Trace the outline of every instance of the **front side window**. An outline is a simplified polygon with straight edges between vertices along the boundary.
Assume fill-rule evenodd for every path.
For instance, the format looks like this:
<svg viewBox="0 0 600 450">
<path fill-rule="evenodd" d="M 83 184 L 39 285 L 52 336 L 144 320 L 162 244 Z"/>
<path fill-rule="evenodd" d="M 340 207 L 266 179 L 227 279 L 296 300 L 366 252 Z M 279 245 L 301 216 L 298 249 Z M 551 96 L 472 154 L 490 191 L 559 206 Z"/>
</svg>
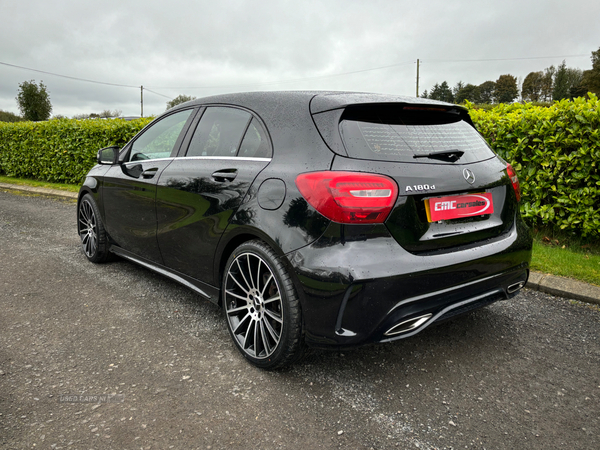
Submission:
<svg viewBox="0 0 600 450">
<path fill-rule="evenodd" d="M 252 116 L 248 112 L 234 108 L 222 107 L 209 107 L 204 113 L 195 131 L 189 146 L 186 156 L 236 156 L 237 151 L 245 131 Z"/>
<path fill-rule="evenodd" d="M 138 161 L 161 158 L 166 158 L 170 156 L 185 125 L 193 110 L 189 109 L 167 116 L 154 124 L 135 140 L 131 148 L 129 161 Z"/>
</svg>

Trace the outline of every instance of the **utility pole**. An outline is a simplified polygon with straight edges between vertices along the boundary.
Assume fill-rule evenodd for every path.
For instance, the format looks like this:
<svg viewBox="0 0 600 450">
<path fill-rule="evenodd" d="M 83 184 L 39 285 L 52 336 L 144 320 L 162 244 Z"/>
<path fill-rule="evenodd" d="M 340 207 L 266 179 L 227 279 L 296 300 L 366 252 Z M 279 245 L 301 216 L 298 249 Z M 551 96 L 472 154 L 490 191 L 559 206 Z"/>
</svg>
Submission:
<svg viewBox="0 0 600 450">
<path fill-rule="evenodd" d="M 419 63 L 420 63 L 419 59 L 417 59 L 416 74 L 416 97 L 419 97 Z"/>
<path fill-rule="evenodd" d="M 143 84 L 141 87 L 141 117 L 145 117 L 143 115 Z"/>
</svg>

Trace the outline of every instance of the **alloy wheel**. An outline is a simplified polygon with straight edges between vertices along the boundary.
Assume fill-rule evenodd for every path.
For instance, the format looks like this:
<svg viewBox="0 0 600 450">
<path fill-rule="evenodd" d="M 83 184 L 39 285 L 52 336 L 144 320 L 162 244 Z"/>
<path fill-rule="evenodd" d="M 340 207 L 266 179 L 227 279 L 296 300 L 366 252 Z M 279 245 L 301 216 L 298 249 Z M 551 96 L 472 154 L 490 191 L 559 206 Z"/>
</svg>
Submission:
<svg viewBox="0 0 600 450">
<path fill-rule="evenodd" d="M 247 252 L 239 255 L 230 263 L 226 276 L 224 297 L 226 314 L 229 327 L 240 348 L 248 355 L 257 359 L 265 359 L 272 355 L 280 343 L 284 324 L 283 317 L 281 292 L 273 272 L 265 260 L 256 254 Z"/>
<path fill-rule="evenodd" d="M 83 200 L 80 205 L 79 212 L 79 232 L 82 243 L 83 250 L 88 258 L 93 258 L 97 251 L 98 243 L 97 220 L 92 205 L 87 200 Z"/>
</svg>

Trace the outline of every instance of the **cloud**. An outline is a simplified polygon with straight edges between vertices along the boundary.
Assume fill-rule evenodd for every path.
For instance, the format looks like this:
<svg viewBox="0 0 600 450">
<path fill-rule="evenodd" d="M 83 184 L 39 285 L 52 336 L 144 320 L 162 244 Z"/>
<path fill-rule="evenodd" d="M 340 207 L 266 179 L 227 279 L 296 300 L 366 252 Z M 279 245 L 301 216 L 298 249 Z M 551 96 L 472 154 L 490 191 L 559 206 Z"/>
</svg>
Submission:
<svg viewBox="0 0 600 450">
<path fill-rule="evenodd" d="M 584 55 L 565 59 L 570 67 L 589 68 L 589 55 L 600 46 L 596 20 L 600 13 L 600 5 L 596 0 L 552 1 L 420 1 L 378 0 L 264 1 L 225 0 L 221 2 L 173 0 L 169 2 L 128 0 L 95 2 L 26 0 L 19 2 L 0 0 L 3 17 L 0 33 L 0 61 L 7 63 L 68 76 L 133 87 L 113 87 L 73 80 L 0 65 L 0 109 L 17 112 L 15 98 L 19 82 L 27 80 L 43 80 L 50 92 L 55 114 L 71 115 L 119 108 L 126 115 L 140 114 L 140 85 L 172 99 L 181 93 L 198 97 L 224 92 L 273 89 L 331 89 L 385 92 L 408 95 L 415 95 L 416 59 L 421 61 L 421 91 L 445 79 L 451 86 L 460 80 L 477 84 L 508 72 L 522 79 L 531 71 L 559 64 L 565 55 Z M 168 98 L 144 91 L 144 114 L 156 114 L 164 111 Z M 550 59 L 515 59 L 555 55 Z"/>
</svg>

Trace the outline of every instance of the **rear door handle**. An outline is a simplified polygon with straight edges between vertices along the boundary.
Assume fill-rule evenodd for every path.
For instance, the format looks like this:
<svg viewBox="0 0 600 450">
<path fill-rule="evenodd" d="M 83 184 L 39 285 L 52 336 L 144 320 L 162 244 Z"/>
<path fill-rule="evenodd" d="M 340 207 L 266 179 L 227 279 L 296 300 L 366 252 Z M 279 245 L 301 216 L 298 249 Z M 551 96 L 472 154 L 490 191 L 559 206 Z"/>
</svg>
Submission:
<svg viewBox="0 0 600 450">
<path fill-rule="evenodd" d="M 221 182 L 228 181 L 232 181 L 236 178 L 237 174 L 237 169 L 223 169 L 225 170 L 220 170 L 213 173 L 212 176 L 215 181 Z"/>
<path fill-rule="evenodd" d="M 142 172 L 142 177 L 146 179 L 149 179 L 154 177 L 158 171 L 158 167 L 154 167 L 146 170 Z"/>
</svg>

